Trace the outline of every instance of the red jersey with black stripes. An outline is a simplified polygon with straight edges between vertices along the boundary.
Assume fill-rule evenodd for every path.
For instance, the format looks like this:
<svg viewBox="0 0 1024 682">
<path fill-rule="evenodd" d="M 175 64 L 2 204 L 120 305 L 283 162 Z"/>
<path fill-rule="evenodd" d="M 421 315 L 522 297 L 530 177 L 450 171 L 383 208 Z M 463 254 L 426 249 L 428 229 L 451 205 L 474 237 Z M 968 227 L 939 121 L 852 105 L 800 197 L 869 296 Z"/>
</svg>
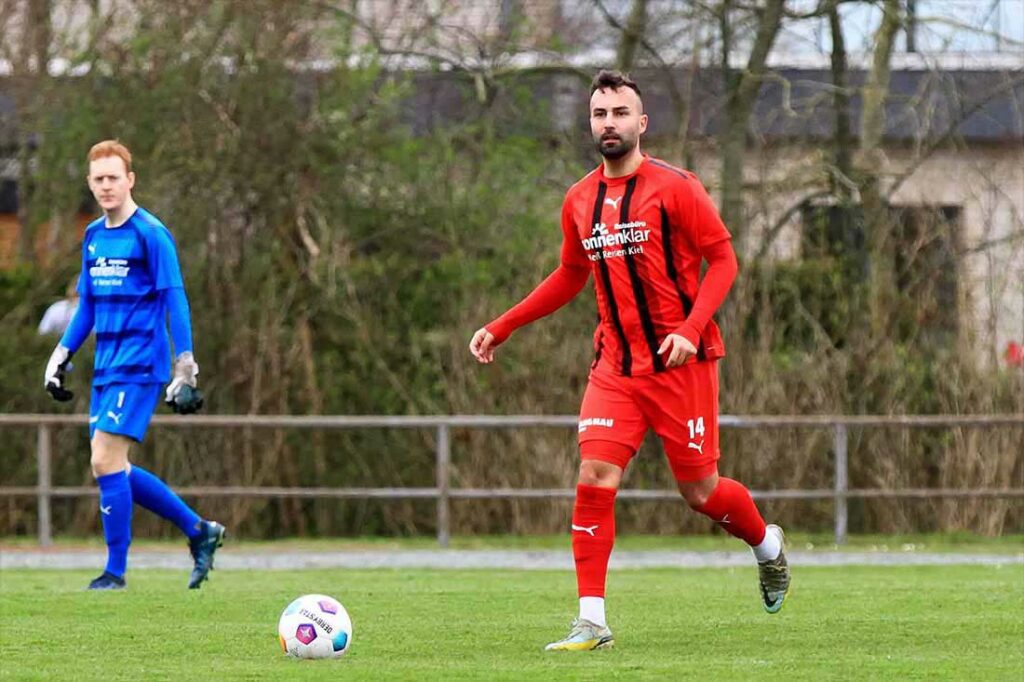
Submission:
<svg viewBox="0 0 1024 682">
<path fill-rule="evenodd" d="M 694 175 L 647 155 L 636 171 L 625 177 L 607 178 L 602 165 L 568 190 L 562 209 L 562 264 L 571 267 L 589 266 L 593 271 L 600 320 L 594 336 L 596 368 L 629 377 L 663 371 L 665 357 L 656 353 L 668 333 L 682 333 L 690 339 L 696 335 L 683 333 L 700 285 L 700 270 L 705 250 L 731 237 L 701 182 Z M 700 330 L 696 360 L 715 359 L 725 356 L 721 332 L 713 318 Z"/>
</svg>

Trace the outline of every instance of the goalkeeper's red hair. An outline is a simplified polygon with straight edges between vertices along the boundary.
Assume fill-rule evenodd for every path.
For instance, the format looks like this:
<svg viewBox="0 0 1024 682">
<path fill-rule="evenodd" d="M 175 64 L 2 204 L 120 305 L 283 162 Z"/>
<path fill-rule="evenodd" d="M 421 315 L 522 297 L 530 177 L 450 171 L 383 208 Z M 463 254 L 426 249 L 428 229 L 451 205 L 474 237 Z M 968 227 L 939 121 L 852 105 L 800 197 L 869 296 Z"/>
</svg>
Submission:
<svg viewBox="0 0 1024 682">
<path fill-rule="evenodd" d="M 115 139 L 108 139 L 97 143 L 91 147 L 87 155 L 87 162 L 91 163 L 96 160 L 109 157 L 115 157 L 119 158 L 124 162 L 126 173 L 132 173 L 132 155 L 127 146 Z"/>
</svg>

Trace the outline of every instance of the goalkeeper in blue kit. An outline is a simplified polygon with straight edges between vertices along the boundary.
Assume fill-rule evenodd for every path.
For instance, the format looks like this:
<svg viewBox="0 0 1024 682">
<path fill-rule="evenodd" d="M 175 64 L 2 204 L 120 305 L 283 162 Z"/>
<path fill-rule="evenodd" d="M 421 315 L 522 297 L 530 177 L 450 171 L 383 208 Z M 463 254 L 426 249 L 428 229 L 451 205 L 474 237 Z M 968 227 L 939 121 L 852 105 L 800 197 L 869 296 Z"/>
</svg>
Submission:
<svg viewBox="0 0 1024 682">
<path fill-rule="evenodd" d="M 95 362 L 89 414 L 92 471 L 99 485 L 101 518 L 109 556 L 104 572 L 90 583 L 89 589 L 124 589 L 134 503 L 175 523 L 188 538 L 194 565 L 188 587 L 199 588 L 213 566 L 214 554 L 223 541 L 226 529 L 220 524 L 202 519 L 158 477 L 127 460 L 131 444 L 142 441 L 161 394 L 176 413 L 195 413 L 202 405 L 202 395 L 196 388 L 198 368 L 193 355 L 190 314 L 173 235 L 154 215 L 136 205 L 130 194 L 135 182 L 129 150 L 122 143 L 110 139 L 94 145 L 89 152 L 88 186 L 105 214 L 86 227 L 82 248 L 82 273 L 77 284 L 81 304 L 50 358 L 45 371 L 44 387 L 58 401 L 69 401 L 73 395 L 65 385 L 65 375 L 73 355 L 94 329 L 96 339 Z M 167 324 L 169 318 L 175 356 L 172 373 Z"/>
</svg>

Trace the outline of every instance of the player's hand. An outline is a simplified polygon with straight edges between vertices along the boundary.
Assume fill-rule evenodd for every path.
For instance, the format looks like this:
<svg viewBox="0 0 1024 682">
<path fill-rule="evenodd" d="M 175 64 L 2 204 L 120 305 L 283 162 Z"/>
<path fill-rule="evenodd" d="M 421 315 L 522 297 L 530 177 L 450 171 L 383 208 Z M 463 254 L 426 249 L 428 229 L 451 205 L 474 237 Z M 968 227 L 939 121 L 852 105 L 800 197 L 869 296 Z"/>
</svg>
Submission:
<svg viewBox="0 0 1024 682">
<path fill-rule="evenodd" d="M 196 388 L 199 369 L 192 353 L 187 351 L 180 354 L 175 360 L 172 380 L 166 389 L 165 402 L 180 414 L 195 413 L 203 404 L 202 394 Z"/>
<path fill-rule="evenodd" d="M 665 365 L 671 368 L 682 365 L 689 357 L 697 353 L 697 348 L 688 340 L 684 337 L 678 334 L 668 334 L 658 350 L 658 355 L 665 356 L 667 352 Z"/>
<path fill-rule="evenodd" d="M 175 413 L 184 415 L 197 413 L 204 406 L 204 397 L 202 391 L 187 384 L 183 384 L 173 399 L 167 403 Z"/>
<path fill-rule="evenodd" d="M 69 401 L 74 397 L 74 393 L 65 388 L 65 375 L 71 368 L 70 362 L 72 354 L 67 347 L 58 344 L 49 358 L 44 375 L 44 387 L 55 400 L 63 402 Z"/>
<path fill-rule="evenodd" d="M 495 336 L 485 329 L 487 328 L 481 328 L 475 332 L 469 345 L 469 350 L 480 363 L 487 364 L 493 362 L 494 358 L 494 349 L 497 345 L 493 343 Z"/>
</svg>

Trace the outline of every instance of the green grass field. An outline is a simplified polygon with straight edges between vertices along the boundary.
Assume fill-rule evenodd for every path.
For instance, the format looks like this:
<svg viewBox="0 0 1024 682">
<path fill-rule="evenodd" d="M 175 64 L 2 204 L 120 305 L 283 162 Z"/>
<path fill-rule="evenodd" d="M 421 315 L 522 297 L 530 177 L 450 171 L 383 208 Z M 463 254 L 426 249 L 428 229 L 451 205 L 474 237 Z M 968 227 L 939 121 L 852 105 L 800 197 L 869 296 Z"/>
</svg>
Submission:
<svg viewBox="0 0 1024 682">
<path fill-rule="evenodd" d="M 904 534 L 852 534 L 845 545 L 836 546 L 831 533 L 786 532 L 787 548 L 798 551 L 895 552 L 899 553 L 1024 554 L 1024 534 L 1008 534 L 992 537 L 963 532 Z M 438 548 L 437 539 L 431 536 L 389 537 L 294 538 L 269 540 L 240 539 L 232 533 L 228 546 L 231 551 L 347 551 L 370 550 L 432 550 Z M 615 551 L 741 551 L 736 539 L 721 532 L 704 535 L 653 535 L 621 534 L 616 537 Z M 478 550 L 492 549 L 509 550 L 555 550 L 569 552 L 570 540 L 564 533 L 545 535 L 498 535 L 452 536 L 450 544 L 451 549 Z M 56 536 L 52 545 L 57 549 L 105 549 L 102 533 L 82 537 Z M 183 545 L 180 536 L 173 539 L 133 538 L 132 551 L 151 549 L 180 551 Z M 5 548 L 30 550 L 39 548 L 35 536 L 0 536 L 0 552 Z"/>
<path fill-rule="evenodd" d="M 575 611 L 575 584 L 572 572 L 387 570 L 373 571 L 216 572 L 202 591 L 188 592 L 185 572 L 134 571 L 127 592 L 89 593 L 82 590 L 94 571 L 0 571 L 0 676 L 4 679 L 104 680 L 293 679 L 633 679 L 1022 679 L 1024 675 L 1024 568 L 1007 566 L 796 568 L 793 595 L 783 612 L 771 617 L 761 611 L 755 592 L 754 569 L 644 570 L 611 572 L 609 579 L 609 616 L 618 641 L 614 650 L 574 654 L 542 652 L 543 644 L 564 634 Z M 276 618 L 292 598 L 314 591 L 340 598 L 354 619 L 353 647 L 345 659 L 328 661 L 299 661 L 283 657 L 276 639 Z"/>
</svg>

